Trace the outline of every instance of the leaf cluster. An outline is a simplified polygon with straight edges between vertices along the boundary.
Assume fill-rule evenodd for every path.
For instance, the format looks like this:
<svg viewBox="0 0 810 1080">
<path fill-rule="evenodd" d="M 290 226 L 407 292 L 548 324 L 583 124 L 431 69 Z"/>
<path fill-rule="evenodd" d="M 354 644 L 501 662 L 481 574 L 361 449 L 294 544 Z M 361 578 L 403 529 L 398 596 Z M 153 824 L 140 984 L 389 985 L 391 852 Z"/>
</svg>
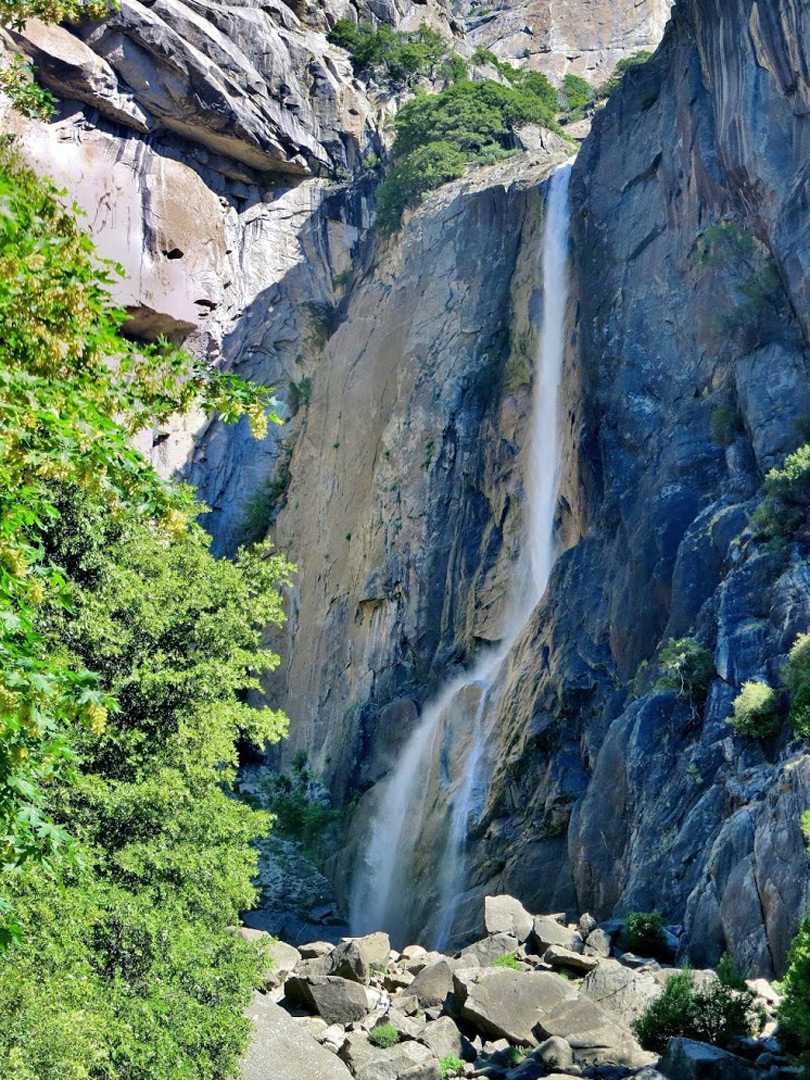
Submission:
<svg viewBox="0 0 810 1080">
<path fill-rule="evenodd" d="M 48 89 L 39 85 L 35 78 L 34 68 L 29 64 L 24 62 L 21 57 L 15 56 L 9 65 L 0 71 L 0 87 L 9 97 L 15 109 L 27 117 L 40 119 L 46 122 L 51 120 L 57 108 L 58 100 Z"/>
</svg>

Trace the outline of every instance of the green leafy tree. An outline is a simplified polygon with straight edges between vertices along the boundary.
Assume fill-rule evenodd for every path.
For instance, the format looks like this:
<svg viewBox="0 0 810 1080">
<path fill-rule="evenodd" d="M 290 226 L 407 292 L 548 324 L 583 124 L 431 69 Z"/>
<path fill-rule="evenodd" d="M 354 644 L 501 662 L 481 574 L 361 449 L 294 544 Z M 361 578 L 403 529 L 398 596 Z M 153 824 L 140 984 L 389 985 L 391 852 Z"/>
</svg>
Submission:
<svg viewBox="0 0 810 1080">
<path fill-rule="evenodd" d="M 101 19 L 116 5 L 108 0 L 0 0 L 0 23 L 21 29 L 27 19 L 37 17 L 47 22 L 57 23 L 63 21 L 76 22 L 83 18 L 92 19 Z"/>
<path fill-rule="evenodd" d="M 343 18 L 338 20 L 327 36 L 328 40 L 349 52 L 354 67 L 359 71 L 384 76 L 399 85 L 406 86 L 422 76 L 434 76 L 443 60 L 455 57 L 455 70 L 458 71 L 457 54 L 448 54 L 447 44 L 441 34 L 424 22 L 414 31 L 398 32 L 388 25 L 357 24 L 350 19 Z"/>
<path fill-rule="evenodd" d="M 633 912 L 628 916 L 624 930 L 623 939 L 628 949 L 643 956 L 656 957 L 665 950 L 667 941 L 662 916 L 657 910 L 652 912 Z"/>
<path fill-rule="evenodd" d="M 4 877 L 32 860 L 51 860 L 67 849 L 68 832 L 42 812 L 42 788 L 69 777 L 77 758 L 66 732 L 78 725 L 99 734 L 114 700 L 89 668 L 46 645 L 38 626 L 42 605 L 70 604 L 70 584 L 63 566 L 49 558 L 45 544 L 61 513 L 52 496 L 56 485 L 70 485 L 92 494 L 116 516 L 150 522 L 167 536 L 181 532 L 198 509 L 190 492 L 168 487 L 133 447 L 130 434 L 199 403 L 230 421 L 247 412 L 259 432 L 267 427 L 269 393 L 200 362 L 166 343 L 134 344 L 120 333 L 126 314 L 115 306 L 109 291 L 117 268 L 101 261 L 54 188 L 20 165 L 6 147 L 0 155 L 0 412 L 5 419 L 0 434 L 0 861 Z M 0 944 L 16 931 L 6 898 Z"/>
<path fill-rule="evenodd" d="M 426 193 L 434 190 L 442 184 L 463 175 L 466 165 L 465 156 L 457 147 L 448 142 L 431 142 L 413 151 L 401 164 L 394 167 L 377 192 L 376 219 L 377 227 L 383 232 L 392 232 L 398 227 L 405 209 L 417 205 Z"/>
<path fill-rule="evenodd" d="M 632 1027 L 644 1049 L 663 1054 L 671 1038 L 682 1037 L 725 1048 L 736 1038 L 751 1035 L 761 1030 L 764 1019 L 763 1011 L 757 1006 L 754 993 L 746 988 L 742 990 L 721 981 L 697 988 L 692 971 L 686 970 L 668 979 L 662 995 L 653 1002 Z"/>
<path fill-rule="evenodd" d="M 241 1014 L 258 973 L 262 958 L 226 929 L 255 898 L 256 853 L 249 844 L 269 827 L 269 821 L 229 795 L 236 762 L 235 740 L 274 741 L 286 731 L 286 717 L 270 708 L 252 709 L 243 697 L 279 659 L 262 647 L 262 627 L 282 619 L 279 589 L 291 568 L 265 544 L 240 553 L 233 563 L 210 556 L 207 536 L 196 525 L 171 537 L 158 524 L 112 512 L 103 500 L 74 486 L 60 485 L 50 496 L 59 514 L 46 538 L 48 556 L 65 568 L 70 606 L 46 599 L 37 616 L 37 628 L 47 649 L 63 656 L 65 664 L 99 670 L 101 687 L 115 702 L 102 728 L 74 721 L 67 734 L 78 758 L 71 784 L 59 779 L 46 786 L 44 812 L 59 826 L 70 827 L 78 859 L 63 866 L 59 882 L 34 861 L 12 874 L 8 885 L 23 934 L 0 955 L 0 1073 L 15 1080 L 77 1080 L 124 1076 L 139 1080 L 165 1080 L 166 1076 L 213 1078 L 228 1075 L 244 1046 L 248 1028 Z"/>
</svg>

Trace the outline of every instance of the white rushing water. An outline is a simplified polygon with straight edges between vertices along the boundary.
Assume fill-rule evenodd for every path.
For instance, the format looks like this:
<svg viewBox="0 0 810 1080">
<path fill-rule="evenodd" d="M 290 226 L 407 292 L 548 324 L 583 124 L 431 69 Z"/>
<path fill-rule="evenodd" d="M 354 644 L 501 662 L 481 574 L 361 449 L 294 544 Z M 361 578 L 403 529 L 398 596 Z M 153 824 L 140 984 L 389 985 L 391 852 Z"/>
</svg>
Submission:
<svg viewBox="0 0 810 1080">
<path fill-rule="evenodd" d="M 433 771 L 445 769 L 441 784 L 451 791 L 444 848 L 435 852 L 433 885 L 440 905 L 435 922 L 436 948 L 445 946 L 453 928 L 465 882 L 465 851 L 470 819 L 479 817 L 485 802 L 486 714 L 496 708 L 498 675 L 517 638 L 546 588 L 555 557 L 554 526 L 560 474 L 559 422 L 559 391 L 564 351 L 565 318 L 568 296 L 567 264 L 570 220 L 569 193 L 571 163 L 554 172 L 549 184 L 542 251 L 543 319 L 534 378 L 529 450 L 525 474 L 524 542 L 507 610 L 502 641 L 498 647 L 482 653 L 470 671 L 452 680 L 427 707 L 390 777 L 380 786 L 362 864 L 358 867 L 353 885 L 350 916 L 353 932 L 362 933 L 383 929 L 401 938 L 416 882 L 409 873 L 430 808 L 428 804 Z M 449 755 L 446 744 L 455 740 L 467 745 L 459 776 L 454 783 L 446 764 Z"/>
</svg>

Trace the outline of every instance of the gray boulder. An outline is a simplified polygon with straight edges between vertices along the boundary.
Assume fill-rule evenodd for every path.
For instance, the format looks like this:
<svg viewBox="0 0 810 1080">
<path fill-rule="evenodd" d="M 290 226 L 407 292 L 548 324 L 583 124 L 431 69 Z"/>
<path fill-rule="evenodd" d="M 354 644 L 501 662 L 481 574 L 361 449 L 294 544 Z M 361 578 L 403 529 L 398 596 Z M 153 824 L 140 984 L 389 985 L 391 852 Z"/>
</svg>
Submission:
<svg viewBox="0 0 810 1080">
<path fill-rule="evenodd" d="M 247 1053 L 240 1066 L 239 1080 L 350 1080 L 351 1074 L 342 1061 L 308 1034 L 289 1014 L 261 994 L 256 994 L 246 1014 L 253 1026 L 253 1033 Z"/>
<path fill-rule="evenodd" d="M 422 969 L 407 989 L 407 993 L 416 997 L 421 1008 L 425 1008 L 433 1006 L 442 1006 L 453 989 L 453 970 L 445 958 Z"/>
<path fill-rule="evenodd" d="M 551 972 L 522 972 L 494 968 L 485 970 L 462 969 L 454 973 L 454 998 L 462 1018 L 483 1034 L 508 1039 L 512 1044 L 537 1045 L 538 1039 L 535 1033 L 539 1018 L 578 994 L 566 980 Z M 554 1031 L 543 1035 L 558 1034 Z"/>
<path fill-rule="evenodd" d="M 553 967 L 566 968 L 582 972 L 589 972 L 598 967 L 600 962 L 598 958 L 582 954 L 560 946 L 550 946 L 543 956 L 543 960 Z"/>
<path fill-rule="evenodd" d="M 538 916 L 534 919 L 532 939 L 536 953 L 541 956 L 549 946 L 557 945 L 572 951 L 582 952 L 584 945 L 583 939 L 579 933 L 568 929 L 550 916 Z"/>
<path fill-rule="evenodd" d="M 429 1048 L 417 1042 L 403 1042 L 388 1049 L 376 1051 L 374 1055 L 363 1064 L 358 1067 L 355 1073 L 356 1080 L 423 1080 L 441 1080 L 441 1066 Z"/>
<path fill-rule="evenodd" d="M 444 1016 L 435 1021 L 428 1023 L 418 1037 L 419 1041 L 425 1044 L 439 1060 L 449 1056 L 468 1061 L 475 1061 L 476 1053 L 471 1043 L 458 1028 L 450 1017 Z"/>
<path fill-rule="evenodd" d="M 262 976 L 267 989 L 273 989 L 281 985 L 301 960 L 301 953 L 292 946 L 282 941 L 275 939 L 267 932 L 242 926 L 238 928 L 238 933 L 244 940 L 261 946 L 270 963 L 268 968 Z"/>
<path fill-rule="evenodd" d="M 380 1051 L 371 1044 L 366 1033 L 361 1031 L 353 1031 L 348 1033 L 338 1053 L 340 1058 L 349 1066 L 352 1072 L 356 1072 L 359 1068 L 367 1063 Z"/>
<path fill-rule="evenodd" d="M 662 984 L 651 976 L 628 968 L 614 960 L 606 959 L 587 975 L 580 986 L 580 990 L 604 1009 L 611 1017 L 628 1026 L 642 1015 L 653 1001 L 659 997 L 662 991 Z"/>
<path fill-rule="evenodd" d="M 542 1042 L 534 1056 L 541 1060 L 544 1064 L 552 1067 L 569 1068 L 574 1064 L 574 1055 L 571 1047 L 566 1040 L 558 1036 L 553 1036 Z"/>
<path fill-rule="evenodd" d="M 751 1080 L 762 1075 L 755 1067 L 750 1065 L 741 1058 L 713 1046 L 681 1038 L 675 1038 L 670 1041 L 665 1054 L 658 1063 L 659 1071 L 669 1080 Z"/>
<path fill-rule="evenodd" d="M 390 943 L 388 935 L 383 933 L 376 933 L 358 938 L 353 938 L 339 944 L 330 955 L 330 974 L 368 984 L 373 971 L 386 969 L 389 961 Z"/>
<path fill-rule="evenodd" d="M 588 934 L 584 948 L 585 954 L 605 958 L 610 956 L 612 944 L 610 936 L 601 928 L 597 928 Z"/>
<path fill-rule="evenodd" d="M 514 935 L 522 945 L 531 935 L 533 927 L 533 918 L 518 900 L 508 895 L 499 896 L 486 896 L 484 902 L 484 926 L 487 934 L 496 934 L 505 933 Z"/>
<path fill-rule="evenodd" d="M 303 959 L 312 959 L 326 956 L 332 952 L 336 947 L 333 943 L 324 941 L 316 941 L 300 945 L 298 948 Z"/>
<path fill-rule="evenodd" d="M 472 960 L 484 967 L 491 965 L 501 956 L 506 954 L 513 955 L 519 947 L 518 937 L 510 933 L 498 933 L 473 943 L 461 951 L 459 959 L 463 962 L 463 966 L 468 966 Z"/>
<path fill-rule="evenodd" d="M 317 1013 L 330 1024 L 340 1023 L 345 1025 L 363 1019 L 374 1007 L 373 996 L 362 986 L 354 981 L 335 976 L 328 976 L 321 979 L 314 979 L 309 982 L 309 993 Z"/>
</svg>

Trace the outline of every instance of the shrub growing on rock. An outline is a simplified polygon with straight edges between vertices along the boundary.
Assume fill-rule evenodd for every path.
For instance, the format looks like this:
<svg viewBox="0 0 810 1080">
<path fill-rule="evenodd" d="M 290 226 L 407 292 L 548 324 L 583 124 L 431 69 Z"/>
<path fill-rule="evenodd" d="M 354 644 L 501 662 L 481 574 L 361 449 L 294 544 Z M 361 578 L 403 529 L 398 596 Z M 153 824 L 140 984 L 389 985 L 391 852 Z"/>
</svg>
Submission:
<svg viewBox="0 0 810 1080">
<path fill-rule="evenodd" d="M 673 690 L 681 697 L 687 698 L 695 703 L 702 703 L 705 699 L 710 681 L 716 672 L 712 654 L 693 638 L 670 639 L 660 653 L 659 662 L 664 673 L 656 684 L 659 688 Z"/>
<path fill-rule="evenodd" d="M 657 911 L 651 912 L 633 912 L 628 916 L 624 930 L 623 938 L 628 950 L 644 956 L 656 956 L 665 948 L 667 939 L 661 914 Z"/>
<path fill-rule="evenodd" d="M 783 675 L 783 682 L 790 695 L 790 720 L 796 733 L 803 737 L 810 737 L 810 634 L 799 634 L 790 651 Z"/>
<path fill-rule="evenodd" d="M 761 1030 L 764 1017 L 753 992 L 748 989 L 740 990 L 719 981 L 700 989 L 696 987 L 692 971 L 685 970 L 669 979 L 662 994 L 633 1025 L 633 1029 L 643 1048 L 663 1054 L 671 1038 L 682 1037 L 726 1048 L 734 1038 L 744 1037 Z"/>
<path fill-rule="evenodd" d="M 451 1054 L 441 1059 L 440 1063 L 442 1080 L 447 1080 L 447 1078 L 463 1075 L 464 1071 L 464 1062 Z"/>
<path fill-rule="evenodd" d="M 400 1041 L 400 1036 L 396 1028 L 390 1023 L 376 1025 L 369 1033 L 368 1038 L 370 1043 L 377 1048 L 387 1049 L 395 1045 Z"/>
<path fill-rule="evenodd" d="M 509 953 L 503 953 L 493 961 L 493 966 L 503 968 L 514 970 L 521 970 L 520 965 L 514 955 Z"/>
<path fill-rule="evenodd" d="M 764 682 L 754 681 L 747 681 L 743 685 L 739 694 L 733 702 L 733 715 L 729 718 L 731 723 L 740 734 L 761 739 L 770 738 L 777 734 L 781 726 L 781 706 L 780 695 Z"/>
</svg>

